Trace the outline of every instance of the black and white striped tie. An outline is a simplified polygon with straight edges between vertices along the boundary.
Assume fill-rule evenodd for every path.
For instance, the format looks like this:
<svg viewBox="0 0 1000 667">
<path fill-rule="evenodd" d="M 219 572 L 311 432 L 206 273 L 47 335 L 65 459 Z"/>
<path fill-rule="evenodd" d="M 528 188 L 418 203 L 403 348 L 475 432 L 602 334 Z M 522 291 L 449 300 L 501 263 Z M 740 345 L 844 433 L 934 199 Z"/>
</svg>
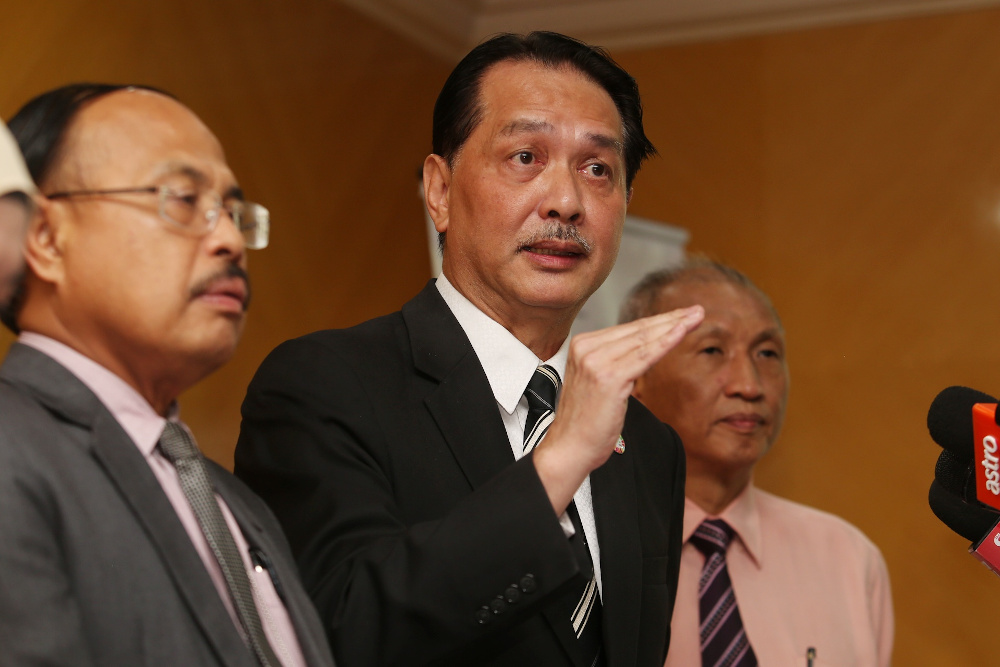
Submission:
<svg viewBox="0 0 1000 667">
<path fill-rule="evenodd" d="M 524 393 L 528 403 L 528 413 L 524 430 L 523 453 L 528 454 L 544 437 L 554 418 L 555 405 L 558 394 L 561 389 L 561 380 L 556 370 L 547 365 L 539 365 L 530 380 Z"/>
<path fill-rule="evenodd" d="M 548 365 L 538 365 L 524 393 L 528 403 L 528 415 L 525 423 L 523 452 L 526 456 L 545 436 L 553 420 L 557 398 L 562 384 L 558 372 Z M 597 664 L 601 651 L 601 603 L 596 578 L 593 574 L 573 599 L 575 603 L 571 611 L 570 618 L 574 632 L 580 641 L 586 655 L 593 656 L 593 664 Z M 575 504 L 570 502 L 567 512 L 571 519 L 577 534 L 581 536 L 586 546 L 586 537 Z M 593 565 L 588 545 L 586 550 L 587 558 L 585 566 L 592 569 Z"/>
<path fill-rule="evenodd" d="M 703 667 L 756 667 L 757 661 L 744 629 L 726 563 L 726 550 L 734 534 L 733 530 L 723 519 L 703 520 L 689 541 L 705 555 L 705 562 L 699 584 L 700 641 Z"/>
<path fill-rule="evenodd" d="M 246 634 L 251 649 L 263 667 L 280 667 L 280 663 L 266 637 L 254 600 L 249 578 L 235 541 L 222 514 L 209 477 L 206 464 L 199 449 L 184 427 L 175 422 L 168 422 L 159 441 L 159 446 L 164 455 L 176 468 L 182 489 L 192 509 L 224 576 L 233 603 Z"/>
</svg>

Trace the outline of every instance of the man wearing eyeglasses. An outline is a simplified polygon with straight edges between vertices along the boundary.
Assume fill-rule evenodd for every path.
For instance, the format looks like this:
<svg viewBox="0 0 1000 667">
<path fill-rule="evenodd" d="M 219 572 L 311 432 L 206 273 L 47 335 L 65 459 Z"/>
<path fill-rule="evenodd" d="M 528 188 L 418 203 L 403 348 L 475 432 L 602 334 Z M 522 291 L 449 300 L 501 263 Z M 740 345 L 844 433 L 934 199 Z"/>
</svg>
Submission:
<svg viewBox="0 0 1000 667">
<path fill-rule="evenodd" d="M 176 397 L 229 359 L 241 334 L 249 297 L 245 250 L 268 244 L 268 211 L 244 200 L 216 137 L 191 111 L 166 94 L 146 88 L 83 84 L 56 89 L 31 100 L 10 124 L 43 197 L 25 240 L 26 273 L 17 298 L 3 316 L 19 335 L 0 370 L 0 664 L 247 666 L 333 665 L 314 611 L 300 585 L 280 527 L 262 502 L 233 477 L 201 456 L 188 429 L 178 420 Z"/>
</svg>

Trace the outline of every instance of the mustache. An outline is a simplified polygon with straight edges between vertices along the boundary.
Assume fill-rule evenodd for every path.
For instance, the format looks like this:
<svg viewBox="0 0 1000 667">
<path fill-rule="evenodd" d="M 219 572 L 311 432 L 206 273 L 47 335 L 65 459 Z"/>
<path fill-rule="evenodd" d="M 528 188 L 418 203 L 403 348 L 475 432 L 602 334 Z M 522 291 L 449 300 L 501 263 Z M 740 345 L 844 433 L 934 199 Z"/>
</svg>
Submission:
<svg viewBox="0 0 1000 667">
<path fill-rule="evenodd" d="M 549 222 L 543 227 L 524 240 L 519 241 L 518 246 L 519 250 L 524 250 L 537 243 L 547 240 L 566 240 L 574 242 L 579 245 L 585 255 L 589 255 L 592 250 L 592 244 L 581 234 L 576 226 L 571 224 L 561 224 L 557 222 Z"/>
<path fill-rule="evenodd" d="M 248 273 L 241 266 L 230 262 L 226 267 L 219 271 L 212 274 L 195 285 L 191 290 L 191 298 L 193 299 L 207 292 L 212 286 L 216 282 L 222 279 L 237 278 L 242 280 L 246 288 L 246 295 L 243 301 L 243 311 L 247 310 L 251 300 L 251 287 Z"/>
</svg>

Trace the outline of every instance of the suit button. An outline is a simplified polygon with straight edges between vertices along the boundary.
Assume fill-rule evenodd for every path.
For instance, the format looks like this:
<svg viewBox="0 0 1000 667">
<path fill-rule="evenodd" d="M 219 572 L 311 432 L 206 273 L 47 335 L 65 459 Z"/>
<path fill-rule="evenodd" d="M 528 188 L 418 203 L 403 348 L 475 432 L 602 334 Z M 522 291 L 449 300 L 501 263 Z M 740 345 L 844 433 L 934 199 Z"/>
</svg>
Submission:
<svg viewBox="0 0 1000 667">
<path fill-rule="evenodd" d="M 533 575 L 531 574 L 527 574 L 520 579 L 519 585 L 520 591 L 529 595 L 537 590 L 537 584 Z"/>
<path fill-rule="evenodd" d="M 502 597 L 498 596 L 496 599 L 492 600 L 489 606 L 492 612 L 497 615 L 504 613 L 507 609 L 508 606 L 506 601 Z"/>
<path fill-rule="evenodd" d="M 475 612 L 474 618 L 479 625 L 488 625 L 493 619 L 493 615 L 489 607 L 483 606 Z"/>
<path fill-rule="evenodd" d="M 507 602 L 511 604 L 515 604 L 520 601 L 521 595 L 521 591 L 514 583 L 506 588 L 504 593 L 504 597 Z"/>
</svg>

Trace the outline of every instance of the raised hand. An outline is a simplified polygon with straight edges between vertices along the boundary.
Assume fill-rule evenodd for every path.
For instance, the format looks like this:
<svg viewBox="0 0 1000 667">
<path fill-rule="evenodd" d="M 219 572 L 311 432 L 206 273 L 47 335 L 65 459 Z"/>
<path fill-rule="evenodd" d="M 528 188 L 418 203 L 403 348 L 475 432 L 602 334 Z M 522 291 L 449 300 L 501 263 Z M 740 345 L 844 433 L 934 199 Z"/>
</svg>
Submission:
<svg viewBox="0 0 1000 667">
<path fill-rule="evenodd" d="M 564 382 L 555 418 L 545 438 L 535 449 L 533 455 L 535 466 L 557 514 L 562 513 L 587 475 L 606 461 L 612 452 L 623 425 L 628 399 L 636 380 L 655 364 L 704 318 L 702 306 L 692 306 L 574 337 L 571 343 Z"/>
</svg>

